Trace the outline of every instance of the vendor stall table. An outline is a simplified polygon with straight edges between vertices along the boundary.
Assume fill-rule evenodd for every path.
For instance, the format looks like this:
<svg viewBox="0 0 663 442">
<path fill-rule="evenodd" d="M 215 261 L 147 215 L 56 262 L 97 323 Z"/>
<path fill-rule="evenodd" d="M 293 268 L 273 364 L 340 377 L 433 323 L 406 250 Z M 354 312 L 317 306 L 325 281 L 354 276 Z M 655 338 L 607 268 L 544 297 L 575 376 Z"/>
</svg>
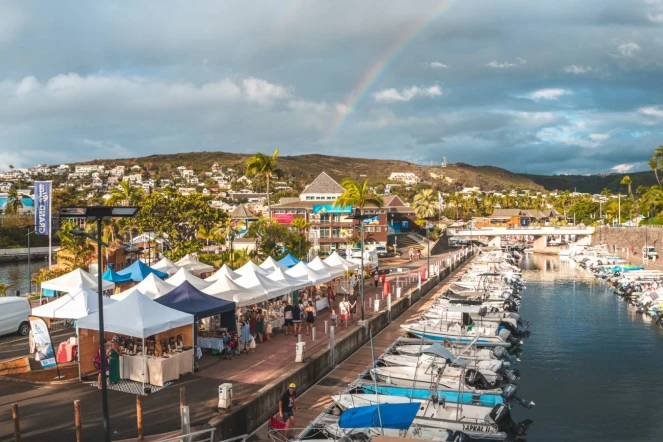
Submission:
<svg viewBox="0 0 663 442">
<path fill-rule="evenodd" d="M 145 379 L 142 378 L 143 368 L 143 357 L 140 355 L 133 356 L 125 355 L 121 356 L 121 368 L 120 377 L 124 379 L 128 379 L 139 382 L 144 382 L 152 385 L 163 386 L 167 381 L 176 380 L 183 374 L 193 372 L 193 349 L 179 353 L 175 353 L 171 357 L 167 358 L 148 356 L 144 359 L 146 368 Z"/>
<path fill-rule="evenodd" d="M 324 309 L 329 308 L 329 305 L 328 298 L 324 297 L 316 301 L 316 310 L 319 311 L 323 310 Z"/>
<path fill-rule="evenodd" d="M 72 362 L 75 358 L 76 353 L 77 349 L 77 344 L 72 344 L 68 341 L 60 343 L 57 354 L 57 363 L 63 363 Z"/>
<path fill-rule="evenodd" d="M 224 347 L 224 342 L 222 338 L 208 338 L 198 337 L 197 343 L 200 348 L 211 349 L 215 349 L 222 353 Z"/>
</svg>

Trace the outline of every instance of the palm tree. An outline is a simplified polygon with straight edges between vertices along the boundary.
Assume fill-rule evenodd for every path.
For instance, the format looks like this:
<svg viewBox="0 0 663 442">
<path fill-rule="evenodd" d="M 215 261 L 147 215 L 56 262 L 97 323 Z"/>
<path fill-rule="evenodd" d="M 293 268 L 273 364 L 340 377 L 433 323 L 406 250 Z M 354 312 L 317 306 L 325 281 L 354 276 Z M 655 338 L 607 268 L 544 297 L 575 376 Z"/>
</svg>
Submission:
<svg viewBox="0 0 663 442">
<path fill-rule="evenodd" d="M 1 282 L 0 283 L 0 296 L 7 296 L 7 295 L 6 291 L 13 285 L 7 285 Z"/>
<path fill-rule="evenodd" d="M 271 217 L 270 186 L 270 177 L 281 175 L 281 170 L 277 168 L 277 159 L 279 152 L 278 147 L 270 157 L 261 153 L 256 154 L 247 161 L 246 174 L 249 175 L 254 175 L 259 174 L 264 175 L 266 179 L 267 197 L 268 208 L 269 216 Z"/>
<path fill-rule="evenodd" d="M 649 167 L 653 170 L 654 173 L 659 186 L 660 188 L 661 184 L 658 174 L 658 170 L 662 163 L 663 157 L 663 145 L 661 145 L 656 148 L 652 157 L 648 162 Z"/>
<path fill-rule="evenodd" d="M 18 190 L 14 185 L 9 190 L 5 206 L 5 212 L 8 214 L 18 214 L 19 209 L 23 207 L 23 204 L 18 194 Z"/>
<path fill-rule="evenodd" d="M 352 179 L 346 178 L 341 182 L 341 186 L 345 189 L 342 195 L 337 198 L 332 207 L 345 207 L 349 206 L 359 208 L 362 215 L 364 211 L 364 208 L 368 205 L 372 205 L 379 209 L 384 204 L 382 196 L 373 195 L 368 188 L 368 180 L 365 180 L 363 184 L 360 184 Z"/>
<path fill-rule="evenodd" d="M 206 241 L 207 253 L 209 253 L 209 241 L 218 239 L 220 237 L 219 230 L 218 226 L 211 226 L 207 227 L 203 226 L 200 226 L 196 236 L 200 239 Z"/>
<path fill-rule="evenodd" d="M 424 189 L 414 196 L 413 203 L 413 207 L 418 218 L 425 219 L 429 219 L 435 217 L 439 211 L 437 197 L 435 194 L 433 189 Z"/>
<path fill-rule="evenodd" d="M 656 212 L 656 209 L 663 209 L 663 190 L 659 187 L 654 185 L 647 189 L 642 195 L 639 201 L 640 203 L 639 209 L 641 214 L 648 214 L 648 216 L 651 216 L 650 212 L 650 208 L 653 208 Z"/>
<path fill-rule="evenodd" d="M 119 185 L 111 190 L 110 193 L 111 197 L 107 201 L 108 205 L 114 205 L 118 204 L 125 205 L 135 205 L 139 201 L 143 194 L 142 189 L 138 188 L 132 188 L 130 183 L 124 181 L 119 183 Z"/>
<path fill-rule="evenodd" d="M 626 185 L 628 189 L 628 192 L 631 197 L 633 196 L 631 190 L 632 180 L 631 180 L 629 175 L 625 175 L 622 179 L 620 183 L 622 185 Z"/>
</svg>

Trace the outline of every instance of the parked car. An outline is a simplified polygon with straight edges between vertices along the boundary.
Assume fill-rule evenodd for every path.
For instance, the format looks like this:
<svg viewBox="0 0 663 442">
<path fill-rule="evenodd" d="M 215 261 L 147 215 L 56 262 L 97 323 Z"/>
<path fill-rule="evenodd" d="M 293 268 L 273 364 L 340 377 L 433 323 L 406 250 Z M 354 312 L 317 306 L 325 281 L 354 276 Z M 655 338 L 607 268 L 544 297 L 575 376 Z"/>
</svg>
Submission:
<svg viewBox="0 0 663 442">
<path fill-rule="evenodd" d="M 387 248 L 383 245 L 377 245 L 374 249 L 375 252 L 377 253 L 378 257 L 386 257 L 388 254 Z"/>
<path fill-rule="evenodd" d="M 658 259 L 658 255 L 656 250 L 654 246 L 643 246 L 642 251 L 642 252 L 644 258 L 653 259 Z"/>
<path fill-rule="evenodd" d="M 31 311 L 30 303 L 27 299 L 18 297 L 2 297 L 0 300 L 0 335 L 4 335 L 13 333 L 17 333 L 23 336 L 27 336 L 30 331 L 29 315 Z"/>
<path fill-rule="evenodd" d="M 370 266 L 374 270 L 378 270 L 378 256 L 376 252 L 372 250 L 365 250 L 363 257 L 363 263 L 365 268 Z M 360 264 L 362 255 L 360 250 L 353 249 L 351 256 L 349 260 L 355 263 Z"/>
<path fill-rule="evenodd" d="M 337 249 L 336 252 L 339 256 L 343 258 L 347 258 L 347 251 L 344 249 Z"/>
</svg>

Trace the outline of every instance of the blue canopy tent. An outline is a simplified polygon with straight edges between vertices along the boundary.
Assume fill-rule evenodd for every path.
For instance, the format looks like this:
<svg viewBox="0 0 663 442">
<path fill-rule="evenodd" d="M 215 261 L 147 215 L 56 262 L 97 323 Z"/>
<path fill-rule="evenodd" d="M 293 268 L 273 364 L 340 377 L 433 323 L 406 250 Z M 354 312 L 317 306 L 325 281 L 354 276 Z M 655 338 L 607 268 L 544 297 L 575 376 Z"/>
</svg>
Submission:
<svg viewBox="0 0 663 442">
<path fill-rule="evenodd" d="M 122 275 L 129 275 L 132 281 L 140 282 L 144 279 L 150 274 L 154 274 L 158 277 L 162 279 L 169 277 L 168 273 L 159 271 L 148 266 L 140 260 L 137 260 L 127 268 L 119 271 L 117 274 Z"/>
<path fill-rule="evenodd" d="M 338 424 L 340 428 L 379 428 L 403 430 L 409 429 L 419 409 L 421 403 L 417 402 L 412 403 L 382 404 L 358 407 L 347 409 L 342 413 Z"/>
<path fill-rule="evenodd" d="M 102 274 L 102 279 L 108 281 L 118 284 L 119 283 L 123 283 L 132 281 L 131 275 L 121 275 L 113 271 L 110 267 L 107 271 Z"/>
<path fill-rule="evenodd" d="M 196 320 L 219 314 L 221 315 L 221 323 L 225 325 L 230 330 L 235 330 L 235 303 L 206 294 L 196 288 L 187 281 L 186 281 L 168 293 L 154 300 L 156 302 L 160 304 L 182 312 L 192 314 Z"/>
<path fill-rule="evenodd" d="M 288 254 L 288 255 L 281 259 L 282 260 L 277 261 L 277 263 L 288 268 L 291 268 L 300 262 L 300 260 L 290 254 Z"/>
</svg>

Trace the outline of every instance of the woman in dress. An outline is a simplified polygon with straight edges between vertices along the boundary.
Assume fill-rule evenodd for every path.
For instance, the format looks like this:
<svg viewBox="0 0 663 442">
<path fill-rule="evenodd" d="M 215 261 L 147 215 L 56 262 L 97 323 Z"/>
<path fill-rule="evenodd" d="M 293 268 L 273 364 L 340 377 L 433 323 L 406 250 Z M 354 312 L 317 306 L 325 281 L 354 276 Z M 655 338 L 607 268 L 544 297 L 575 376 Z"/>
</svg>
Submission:
<svg viewBox="0 0 663 442">
<path fill-rule="evenodd" d="M 257 315 L 257 326 L 258 342 L 265 342 L 267 339 L 264 338 L 265 332 L 265 323 L 263 311 L 262 309 L 259 309 Z"/>
<path fill-rule="evenodd" d="M 250 328 L 248 318 L 244 318 L 241 329 L 240 343 L 242 344 L 242 349 L 240 353 L 244 352 L 248 354 L 248 349 L 250 341 L 251 336 L 250 332 Z"/>
<path fill-rule="evenodd" d="M 309 302 L 306 308 L 305 309 L 305 317 L 307 326 L 306 331 L 306 332 L 307 337 L 310 333 L 314 323 L 315 319 L 315 309 L 312 302 Z"/>
<path fill-rule="evenodd" d="M 113 339 L 111 347 L 108 354 L 109 366 L 109 383 L 114 384 L 120 382 L 120 366 L 119 366 L 121 351 L 119 348 L 119 340 Z"/>
</svg>

